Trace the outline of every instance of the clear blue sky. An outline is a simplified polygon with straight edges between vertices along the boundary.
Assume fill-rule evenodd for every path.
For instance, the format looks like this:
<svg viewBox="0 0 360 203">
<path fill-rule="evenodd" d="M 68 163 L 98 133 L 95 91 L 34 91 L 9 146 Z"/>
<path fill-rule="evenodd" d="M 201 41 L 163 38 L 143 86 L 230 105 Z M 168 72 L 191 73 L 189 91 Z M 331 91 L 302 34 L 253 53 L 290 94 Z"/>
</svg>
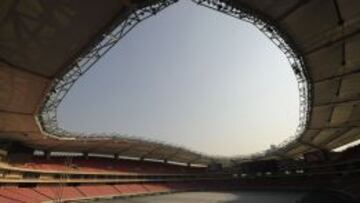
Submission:
<svg viewBox="0 0 360 203">
<path fill-rule="evenodd" d="M 294 134 L 298 121 L 298 92 L 295 77 L 286 59 L 276 46 L 252 25 L 200 6 L 188 1 L 180 1 L 153 17 L 141 23 L 121 41 L 84 76 L 74 86 L 58 109 L 59 122 L 60 126 L 72 131 L 91 132 L 118 132 L 177 145 L 212 155 L 238 155 L 251 153 L 266 149 L 272 144 L 277 144 Z"/>
</svg>

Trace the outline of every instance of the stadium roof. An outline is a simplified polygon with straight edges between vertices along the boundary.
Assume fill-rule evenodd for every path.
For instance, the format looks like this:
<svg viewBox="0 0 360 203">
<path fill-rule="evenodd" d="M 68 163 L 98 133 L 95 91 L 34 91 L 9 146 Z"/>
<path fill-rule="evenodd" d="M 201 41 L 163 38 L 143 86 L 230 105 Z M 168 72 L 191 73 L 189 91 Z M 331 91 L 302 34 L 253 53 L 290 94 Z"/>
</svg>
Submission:
<svg viewBox="0 0 360 203">
<path fill-rule="evenodd" d="M 56 108 L 76 80 L 115 43 L 140 21 L 154 15 L 176 1 L 170 0 L 139 1 L 135 0 L 117 0 L 99 1 L 95 0 L 77 1 L 45 1 L 7 0 L 0 3 L 0 138 L 22 142 L 26 145 L 41 150 L 98 153 L 157 159 L 165 159 L 178 162 L 203 164 L 211 162 L 214 158 L 171 145 L 138 139 L 123 137 L 116 138 L 110 137 L 78 137 L 76 133 L 70 133 L 58 128 L 56 121 Z M 293 53 L 289 60 L 295 60 L 294 73 L 304 77 L 299 77 L 299 87 L 302 106 L 299 134 L 272 150 L 267 150 L 266 157 L 297 157 L 302 154 L 316 149 L 331 150 L 358 139 L 360 135 L 360 2 L 355 0 L 340 1 L 336 0 L 296 0 L 292 1 L 280 0 L 269 0 L 209 1 L 195 0 L 200 4 L 251 22 L 272 39 L 281 37 L 278 45 L 286 54 Z M 284 48 L 283 44 L 291 46 L 291 50 Z"/>
</svg>

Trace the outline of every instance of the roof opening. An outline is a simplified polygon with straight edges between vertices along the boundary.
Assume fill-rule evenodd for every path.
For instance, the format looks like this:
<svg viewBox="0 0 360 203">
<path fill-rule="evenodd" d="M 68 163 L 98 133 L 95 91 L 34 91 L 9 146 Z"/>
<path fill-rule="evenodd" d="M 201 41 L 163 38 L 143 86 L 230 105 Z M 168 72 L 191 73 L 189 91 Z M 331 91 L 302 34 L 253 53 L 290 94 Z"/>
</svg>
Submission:
<svg viewBox="0 0 360 203">
<path fill-rule="evenodd" d="M 97 132 L 118 132 L 146 139 L 162 141 L 171 144 L 184 146 L 190 149 L 212 155 L 233 155 L 248 154 L 268 149 L 270 145 L 278 144 L 295 133 L 299 117 L 299 91 L 294 73 L 283 53 L 262 33 L 253 25 L 211 10 L 203 8 L 189 1 L 181 1 L 137 26 L 108 53 L 85 75 L 76 83 L 58 109 L 59 126 L 68 130 L 88 133 Z"/>
</svg>

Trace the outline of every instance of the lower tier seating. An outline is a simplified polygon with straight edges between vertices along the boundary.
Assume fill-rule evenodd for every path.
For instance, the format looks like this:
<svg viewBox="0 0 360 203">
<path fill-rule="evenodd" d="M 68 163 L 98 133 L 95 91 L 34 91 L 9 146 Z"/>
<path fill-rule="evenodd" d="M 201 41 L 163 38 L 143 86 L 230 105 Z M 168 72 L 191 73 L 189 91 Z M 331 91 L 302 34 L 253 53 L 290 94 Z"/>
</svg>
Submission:
<svg viewBox="0 0 360 203">
<path fill-rule="evenodd" d="M 0 187 L 0 203 L 37 203 L 51 201 L 70 200 L 83 199 L 87 199 L 97 197 L 103 197 L 127 195 L 131 195 L 153 193 L 159 193 L 164 192 L 185 190 L 190 187 L 194 187 L 194 183 L 144 183 L 140 184 L 132 183 L 133 184 L 97 185 L 66 186 L 60 185 L 46 186 L 42 186 L 30 188 L 8 187 Z"/>
<path fill-rule="evenodd" d="M 321 176 L 307 177 L 303 176 L 256 178 L 243 179 L 221 180 L 200 180 L 188 182 L 187 181 L 179 182 L 160 182 L 138 183 L 97 184 L 92 184 L 72 186 L 68 185 L 48 185 L 24 188 L 12 186 L 6 186 L 0 187 L 0 203 L 36 203 L 53 201 L 90 199 L 97 197 L 130 196 L 129 195 L 149 194 L 181 191 L 196 190 L 203 190 L 254 189 L 287 189 L 316 190 L 320 190 L 329 189 L 348 194 L 360 202 L 359 177 L 354 175 L 344 176 L 334 176 L 330 174 L 325 174 Z"/>
</svg>

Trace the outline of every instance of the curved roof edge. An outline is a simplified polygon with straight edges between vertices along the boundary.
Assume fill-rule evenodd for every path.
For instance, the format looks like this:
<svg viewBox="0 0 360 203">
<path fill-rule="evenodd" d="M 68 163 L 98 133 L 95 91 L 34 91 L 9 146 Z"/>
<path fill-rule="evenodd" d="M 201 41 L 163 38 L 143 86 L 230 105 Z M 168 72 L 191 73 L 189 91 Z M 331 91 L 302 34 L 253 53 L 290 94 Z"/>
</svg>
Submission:
<svg viewBox="0 0 360 203">
<path fill-rule="evenodd" d="M 57 108 L 75 82 L 101 58 L 105 54 L 135 26 L 142 21 L 150 17 L 170 5 L 176 2 L 176 0 L 167 0 L 163 1 L 154 1 L 154 4 L 142 6 L 132 11 L 124 18 L 118 19 L 120 20 L 102 32 L 101 36 L 91 48 L 86 50 L 67 68 L 67 72 L 62 71 L 54 80 L 51 86 L 50 90 L 43 103 L 37 116 L 41 127 L 44 132 L 55 139 L 76 141 L 80 142 L 89 141 L 132 142 L 142 143 L 139 145 L 148 145 L 151 153 L 153 146 L 158 146 L 154 149 L 165 148 L 177 149 L 178 153 L 191 154 L 194 156 L 193 162 L 200 161 L 201 159 L 209 161 L 231 159 L 223 157 L 213 157 L 189 150 L 183 147 L 178 147 L 170 144 L 123 135 L 119 134 L 85 134 L 68 131 L 60 128 L 57 123 Z M 299 124 L 295 134 L 274 148 L 250 155 L 245 156 L 231 157 L 232 158 L 257 158 L 271 156 L 275 156 L 282 149 L 289 146 L 299 138 L 308 124 L 311 108 L 311 85 L 308 73 L 301 55 L 297 52 L 290 38 L 285 33 L 280 30 L 276 24 L 264 16 L 244 5 L 224 3 L 232 1 L 214 1 L 192 0 L 197 4 L 213 9 L 231 16 L 238 19 L 251 23 L 267 36 L 284 54 L 288 60 L 295 74 L 298 83 L 300 103 L 300 111 Z M 164 159 L 165 155 L 157 157 Z"/>
</svg>

